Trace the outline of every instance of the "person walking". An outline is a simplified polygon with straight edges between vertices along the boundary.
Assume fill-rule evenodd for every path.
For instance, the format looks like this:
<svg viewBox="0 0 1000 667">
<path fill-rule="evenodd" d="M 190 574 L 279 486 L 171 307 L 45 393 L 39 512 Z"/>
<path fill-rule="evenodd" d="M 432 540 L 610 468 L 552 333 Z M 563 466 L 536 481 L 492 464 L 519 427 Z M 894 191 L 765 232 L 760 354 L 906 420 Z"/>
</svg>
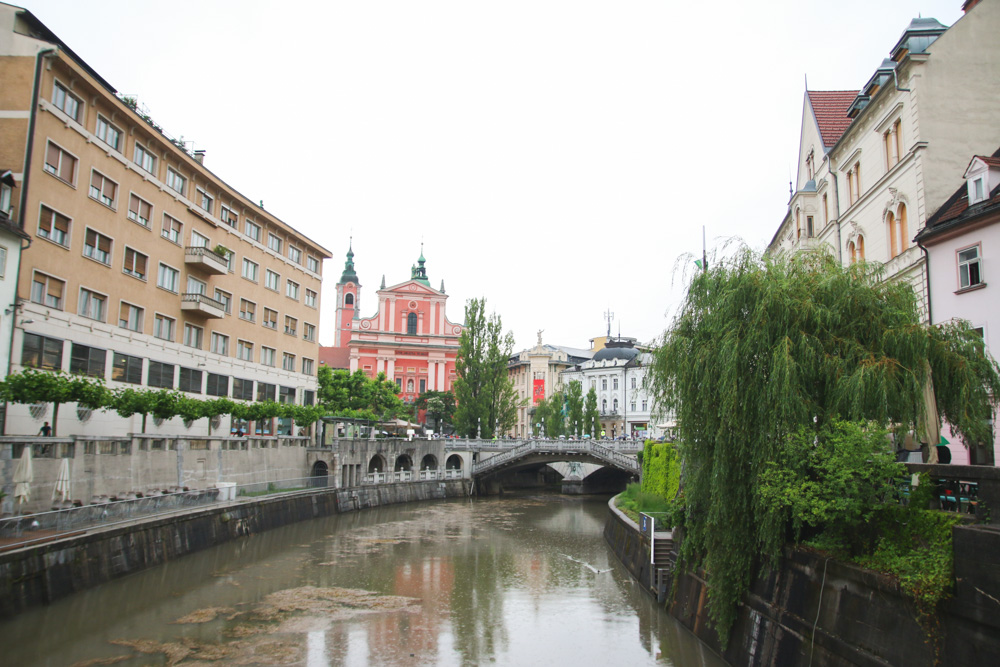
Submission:
<svg viewBox="0 0 1000 667">
<path fill-rule="evenodd" d="M 45 437 L 51 437 L 52 428 L 46 420 L 41 428 L 38 435 Z"/>
</svg>

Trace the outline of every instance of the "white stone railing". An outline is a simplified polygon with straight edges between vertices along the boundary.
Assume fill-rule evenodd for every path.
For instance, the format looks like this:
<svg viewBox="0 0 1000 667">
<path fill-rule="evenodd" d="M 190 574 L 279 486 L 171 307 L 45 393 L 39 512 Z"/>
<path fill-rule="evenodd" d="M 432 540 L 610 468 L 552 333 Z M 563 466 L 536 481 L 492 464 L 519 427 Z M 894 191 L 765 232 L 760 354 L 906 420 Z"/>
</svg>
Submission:
<svg viewBox="0 0 1000 667">
<path fill-rule="evenodd" d="M 637 474 L 641 471 L 636 457 L 591 440 L 572 441 L 552 440 L 532 440 L 473 464 L 472 473 L 476 475 L 484 474 L 532 454 L 552 454 L 589 455 L 607 464 Z"/>
</svg>

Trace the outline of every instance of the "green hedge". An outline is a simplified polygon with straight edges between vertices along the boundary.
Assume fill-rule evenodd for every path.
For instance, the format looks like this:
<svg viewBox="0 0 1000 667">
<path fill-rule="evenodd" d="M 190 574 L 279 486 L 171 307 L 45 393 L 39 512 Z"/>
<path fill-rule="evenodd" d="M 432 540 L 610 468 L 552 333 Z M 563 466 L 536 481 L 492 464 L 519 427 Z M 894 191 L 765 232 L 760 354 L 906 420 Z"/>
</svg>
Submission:
<svg viewBox="0 0 1000 667">
<path fill-rule="evenodd" d="M 680 483 L 680 462 L 675 443 L 664 443 L 647 440 L 644 445 L 641 461 L 642 465 L 641 492 L 656 495 L 668 500 L 672 500 L 676 497 Z"/>
</svg>

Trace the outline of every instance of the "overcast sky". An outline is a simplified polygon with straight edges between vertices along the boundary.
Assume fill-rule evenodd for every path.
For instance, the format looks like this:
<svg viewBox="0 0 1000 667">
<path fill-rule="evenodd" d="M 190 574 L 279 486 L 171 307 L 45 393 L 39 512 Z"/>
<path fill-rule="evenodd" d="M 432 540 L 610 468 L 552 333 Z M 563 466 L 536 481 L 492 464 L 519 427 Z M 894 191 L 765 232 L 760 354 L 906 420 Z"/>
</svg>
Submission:
<svg viewBox="0 0 1000 667">
<path fill-rule="evenodd" d="M 798 142 L 806 76 L 812 90 L 856 90 L 865 83 L 917 14 L 951 24 L 961 16 L 961 0 L 707 2 L 550 0 L 380 0 L 293 2 L 30 0 L 22 3 L 121 93 L 136 95 L 166 132 L 207 151 L 206 165 L 237 190 L 333 252 L 326 264 L 320 342 L 333 343 L 333 294 L 352 233 L 363 315 L 373 315 L 383 274 L 388 286 L 408 279 L 422 242 L 432 287 L 445 280 L 450 320 L 461 322 L 466 299 L 483 296 L 517 338 L 518 349 L 533 345 L 539 328 L 546 343 L 583 347 L 606 330 L 604 312 L 614 311 L 613 332 L 651 342 L 663 332 L 683 295 L 683 278 L 674 270 L 679 256 L 701 253 L 703 224 L 710 248 L 735 235 L 756 249 L 766 246 L 785 213 Z"/>
</svg>

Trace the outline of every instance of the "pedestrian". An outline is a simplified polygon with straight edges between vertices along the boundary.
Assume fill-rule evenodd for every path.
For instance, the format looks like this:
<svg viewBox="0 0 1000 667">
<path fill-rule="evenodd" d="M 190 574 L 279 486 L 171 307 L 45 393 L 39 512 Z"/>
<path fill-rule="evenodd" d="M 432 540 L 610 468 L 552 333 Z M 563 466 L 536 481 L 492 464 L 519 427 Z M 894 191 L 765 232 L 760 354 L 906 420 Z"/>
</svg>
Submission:
<svg viewBox="0 0 1000 667">
<path fill-rule="evenodd" d="M 51 437 L 52 428 L 46 420 L 41 428 L 38 435 L 45 437 Z"/>
</svg>

